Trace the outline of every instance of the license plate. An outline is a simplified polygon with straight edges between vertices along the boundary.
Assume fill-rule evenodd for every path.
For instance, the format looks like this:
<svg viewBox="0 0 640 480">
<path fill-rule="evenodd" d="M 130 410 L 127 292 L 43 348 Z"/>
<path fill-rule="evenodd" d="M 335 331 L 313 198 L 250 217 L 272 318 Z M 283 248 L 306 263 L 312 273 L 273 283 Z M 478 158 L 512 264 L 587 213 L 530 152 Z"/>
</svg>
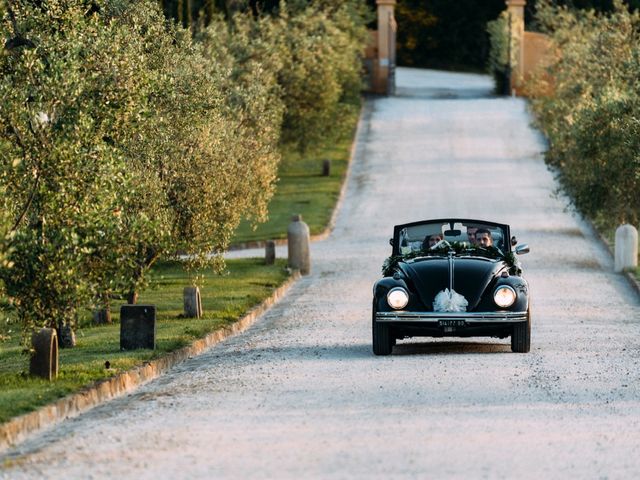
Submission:
<svg viewBox="0 0 640 480">
<path fill-rule="evenodd" d="M 442 327 L 464 327 L 466 324 L 465 320 L 439 320 L 439 326 Z"/>
</svg>

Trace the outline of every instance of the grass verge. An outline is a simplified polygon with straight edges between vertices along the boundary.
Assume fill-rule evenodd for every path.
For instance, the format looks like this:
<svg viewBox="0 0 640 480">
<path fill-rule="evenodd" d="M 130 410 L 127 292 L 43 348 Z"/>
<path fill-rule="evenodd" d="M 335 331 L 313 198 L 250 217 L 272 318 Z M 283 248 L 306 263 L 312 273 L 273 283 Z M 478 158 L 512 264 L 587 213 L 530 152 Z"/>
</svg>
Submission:
<svg viewBox="0 0 640 480">
<path fill-rule="evenodd" d="M 338 142 L 326 142 L 322 147 L 303 153 L 286 145 L 282 150 L 282 159 L 278 172 L 279 178 L 274 196 L 269 204 L 269 221 L 259 225 L 255 231 L 249 223 L 243 222 L 240 226 L 233 241 L 234 244 L 253 241 L 286 238 L 287 228 L 293 214 L 301 214 L 309 227 L 312 235 L 322 233 L 328 226 L 336 203 L 339 197 L 342 184 L 348 167 L 352 145 L 360 113 L 352 115 L 342 128 Z M 332 162 L 330 176 L 321 176 L 323 159 L 328 159 Z"/>
<path fill-rule="evenodd" d="M 271 295 L 288 277 L 283 260 L 278 260 L 274 266 L 265 266 L 262 259 L 227 260 L 227 273 L 221 276 L 207 271 L 204 285 L 201 289 L 204 317 L 200 319 L 179 318 L 183 310 L 182 290 L 188 283 L 188 278 L 178 263 L 164 263 L 154 268 L 151 285 L 147 292 L 140 296 L 140 303 L 157 305 L 157 350 L 119 351 L 119 304 L 113 306 L 113 325 L 93 326 L 86 319 L 77 331 L 77 348 L 60 350 L 60 373 L 57 380 L 50 382 L 28 376 L 28 357 L 20 352 L 19 332 L 10 331 L 11 324 L 4 321 L 0 329 L 0 393 L 0 423 L 49 403 L 99 380 L 107 378 L 187 345 L 213 331 L 235 321 L 250 309 Z M 107 361 L 111 364 L 109 369 L 104 367 Z"/>
</svg>

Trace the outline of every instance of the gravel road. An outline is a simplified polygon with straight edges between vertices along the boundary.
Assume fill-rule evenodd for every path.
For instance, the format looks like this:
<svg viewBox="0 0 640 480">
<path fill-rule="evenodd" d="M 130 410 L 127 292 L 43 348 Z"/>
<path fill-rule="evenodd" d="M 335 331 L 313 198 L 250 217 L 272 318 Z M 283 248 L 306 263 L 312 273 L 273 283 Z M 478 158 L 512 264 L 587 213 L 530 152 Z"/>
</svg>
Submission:
<svg viewBox="0 0 640 480">
<path fill-rule="evenodd" d="M 299 281 L 285 298 L 251 329 L 188 361 L 130 395 L 94 409 L 38 435 L 0 456 L 1 478 L 557 478 L 631 478 L 640 475 L 640 302 L 621 276 L 613 274 L 611 257 L 584 223 L 566 211 L 566 201 L 554 195 L 554 179 L 542 161 L 543 139 L 532 129 L 524 100 L 490 97 L 491 81 L 486 76 L 399 69 L 397 97 L 368 100 L 345 198 L 332 237 L 312 246 L 313 273 Z M 371 288 L 390 249 L 388 243 L 394 223 L 450 216 L 482 218 L 510 224 L 521 242 L 530 244 L 531 253 L 522 258 L 532 295 L 532 353 L 511 354 L 508 339 L 416 339 L 399 343 L 391 357 L 374 357 L 371 352 L 370 325 Z"/>
</svg>

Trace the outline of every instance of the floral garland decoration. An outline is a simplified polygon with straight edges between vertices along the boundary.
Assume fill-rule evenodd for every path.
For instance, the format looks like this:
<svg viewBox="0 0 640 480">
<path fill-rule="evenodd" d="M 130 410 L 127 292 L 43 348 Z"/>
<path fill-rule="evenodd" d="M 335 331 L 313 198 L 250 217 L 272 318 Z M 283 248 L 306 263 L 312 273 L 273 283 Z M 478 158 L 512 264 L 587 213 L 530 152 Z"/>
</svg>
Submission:
<svg viewBox="0 0 640 480">
<path fill-rule="evenodd" d="M 454 255 L 460 255 L 464 253 L 496 260 L 503 260 L 510 268 L 510 273 L 519 275 L 521 272 L 520 263 L 512 251 L 505 254 L 499 249 L 493 246 L 483 247 L 472 245 L 466 242 L 454 242 L 450 243 L 442 242 L 433 247 L 426 249 L 422 249 L 404 254 L 390 256 L 383 262 L 382 269 L 383 276 L 392 276 L 396 270 L 399 262 L 405 261 L 419 257 L 442 256 L 446 256 L 452 251 Z"/>
</svg>

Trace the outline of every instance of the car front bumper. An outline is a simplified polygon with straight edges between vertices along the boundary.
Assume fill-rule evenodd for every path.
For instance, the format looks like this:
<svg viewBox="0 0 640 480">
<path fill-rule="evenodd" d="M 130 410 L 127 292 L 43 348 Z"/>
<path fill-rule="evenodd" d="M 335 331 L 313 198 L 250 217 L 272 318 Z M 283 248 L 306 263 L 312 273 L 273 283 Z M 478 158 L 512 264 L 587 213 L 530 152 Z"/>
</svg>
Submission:
<svg viewBox="0 0 640 480">
<path fill-rule="evenodd" d="M 506 311 L 502 312 L 419 312 L 393 311 L 391 312 L 376 312 L 375 318 L 377 322 L 394 323 L 411 323 L 434 324 L 455 324 L 459 322 L 463 322 L 467 325 L 498 324 L 502 323 L 507 324 L 528 321 L 527 311 L 517 312 Z"/>
</svg>

